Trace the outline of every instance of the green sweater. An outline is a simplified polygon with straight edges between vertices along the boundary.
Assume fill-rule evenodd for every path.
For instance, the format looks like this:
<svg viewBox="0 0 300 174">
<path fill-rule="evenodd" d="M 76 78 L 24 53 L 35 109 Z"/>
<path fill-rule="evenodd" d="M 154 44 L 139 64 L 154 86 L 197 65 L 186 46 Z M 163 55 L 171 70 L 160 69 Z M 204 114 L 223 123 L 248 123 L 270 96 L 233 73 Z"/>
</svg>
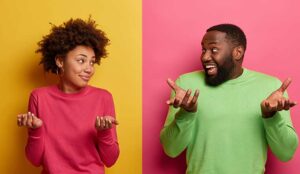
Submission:
<svg viewBox="0 0 300 174">
<path fill-rule="evenodd" d="M 272 118 L 264 119 L 261 114 L 260 103 L 274 91 L 280 87 L 281 82 L 276 78 L 256 72 L 248 70 L 244 68 L 243 74 L 237 78 L 226 82 L 216 87 L 207 86 L 204 80 L 205 76 L 203 71 L 198 71 L 182 75 L 176 80 L 177 85 L 185 89 L 199 90 L 200 94 L 198 100 L 198 109 L 196 113 L 189 113 L 182 109 L 176 109 L 171 105 L 164 127 L 161 131 L 160 137 L 165 153 L 171 157 L 176 157 L 186 149 L 187 168 L 186 173 L 191 174 L 260 174 L 264 173 L 267 156 L 267 147 L 269 146 L 273 153 L 282 161 L 287 161 L 292 158 L 298 144 L 298 139 L 291 122 L 289 111 L 285 111 L 277 112 Z M 174 93 L 170 96 L 173 97 Z"/>
</svg>

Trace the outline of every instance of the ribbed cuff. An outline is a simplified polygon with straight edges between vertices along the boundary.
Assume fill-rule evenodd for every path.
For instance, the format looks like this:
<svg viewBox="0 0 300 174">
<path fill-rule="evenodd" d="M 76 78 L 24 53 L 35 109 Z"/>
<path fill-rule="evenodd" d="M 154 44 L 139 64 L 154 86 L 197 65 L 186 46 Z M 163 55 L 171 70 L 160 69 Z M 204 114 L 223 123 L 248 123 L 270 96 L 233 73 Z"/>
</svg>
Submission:
<svg viewBox="0 0 300 174">
<path fill-rule="evenodd" d="M 263 121 L 265 128 L 269 128 L 280 125 L 280 123 L 284 122 L 283 118 L 281 116 L 280 112 L 276 112 L 276 113 L 273 117 L 269 118 L 263 118 Z"/>
<path fill-rule="evenodd" d="M 112 136 L 112 128 L 104 130 L 97 130 L 97 137 L 99 138 L 108 137 Z"/>
<path fill-rule="evenodd" d="M 43 132 L 43 126 L 40 127 L 35 129 L 29 128 L 28 127 L 29 136 L 31 137 L 38 138 L 42 136 Z"/>
<path fill-rule="evenodd" d="M 187 121 L 194 120 L 195 118 L 195 116 L 197 112 L 189 112 L 183 109 L 181 109 L 176 113 L 175 118 L 176 121 L 181 121 L 179 122 L 183 121 Z"/>
<path fill-rule="evenodd" d="M 109 146 L 114 144 L 115 142 L 115 140 L 113 136 L 112 127 L 111 129 L 103 130 L 100 131 L 99 129 L 97 133 L 98 142 L 102 145 L 109 145 Z"/>
</svg>

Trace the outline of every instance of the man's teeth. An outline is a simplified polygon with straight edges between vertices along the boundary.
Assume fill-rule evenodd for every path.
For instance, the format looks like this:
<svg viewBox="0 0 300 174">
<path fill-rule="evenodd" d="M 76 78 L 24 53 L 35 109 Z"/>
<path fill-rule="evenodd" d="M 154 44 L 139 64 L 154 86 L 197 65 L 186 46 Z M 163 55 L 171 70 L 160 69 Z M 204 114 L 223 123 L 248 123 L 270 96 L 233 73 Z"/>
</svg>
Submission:
<svg viewBox="0 0 300 174">
<path fill-rule="evenodd" d="M 207 69 L 211 68 L 215 68 L 215 66 L 213 65 L 207 65 L 206 67 Z"/>
</svg>

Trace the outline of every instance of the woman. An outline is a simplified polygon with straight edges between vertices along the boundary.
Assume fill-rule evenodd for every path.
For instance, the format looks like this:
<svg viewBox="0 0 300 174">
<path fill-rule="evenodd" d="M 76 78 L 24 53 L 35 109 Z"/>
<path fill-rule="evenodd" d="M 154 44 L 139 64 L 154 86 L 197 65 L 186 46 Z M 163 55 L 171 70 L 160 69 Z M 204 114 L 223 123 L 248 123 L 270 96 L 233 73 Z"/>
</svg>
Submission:
<svg viewBox="0 0 300 174">
<path fill-rule="evenodd" d="M 99 64 L 101 58 L 107 55 L 105 48 L 109 41 L 106 37 L 104 32 L 96 28 L 95 21 L 89 19 L 86 21 L 79 19 L 74 20 L 72 19 L 59 26 L 53 26 L 50 34 L 44 37 L 38 44 L 39 47 L 37 51 L 42 54 L 41 64 L 43 64 L 45 71 L 57 74 L 59 81 L 57 85 L 44 87 L 33 90 L 30 96 L 29 102 L 28 113 L 18 115 L 17 119 L 19 126 L 27 127 L 29 132 L 27 145 L 25 149 L 27 158 L 36 166 L 43 166 L 43 174 L 57 173 L 69 174 L 83 173 L 96 174 L 104 173 L 104 165 L 108 167 L 112 166 L 116 161 L 119 155 L 119 149 L 115 127 L 118 123 L 115 117 L 114 106 L 112 96 L 108 91 L 87 85 L 94 72 L 94 63 Z"/>
</svg>

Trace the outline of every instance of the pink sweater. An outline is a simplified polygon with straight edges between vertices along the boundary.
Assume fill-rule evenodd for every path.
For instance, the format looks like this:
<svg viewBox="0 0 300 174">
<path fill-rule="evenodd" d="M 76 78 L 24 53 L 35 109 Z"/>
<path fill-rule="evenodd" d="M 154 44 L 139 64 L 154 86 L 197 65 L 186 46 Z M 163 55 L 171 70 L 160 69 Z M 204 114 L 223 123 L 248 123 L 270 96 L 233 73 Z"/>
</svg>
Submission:
<svg viewBox="0 0 300 174">
<path fill-rule="evenodd" d="M 97 131 L 95 127 L 96 116 L 115 116 L 114 106 L 112 96 L 108 91 L 90 86 L 83 88 L 80 92 L 73 94 L 66 94 L 59 90 L 57 86 L 50 86 L 37 89 L 31 93 L 29 101 L 29 111 L 33 113 L 37 116 L 42 119 L 43 123 L 42 127 L 35 129 L 30 129 L 26 149 L 26 157 L 36 166 L 43 166 L 42 174 L 104 174 L 104 165 L 108 167 L 112 166 L 116 161 L 119 155 L 119 148 L 117 140 L 115 125 L 112 129 L 101 131 Z"/>
</svg>

